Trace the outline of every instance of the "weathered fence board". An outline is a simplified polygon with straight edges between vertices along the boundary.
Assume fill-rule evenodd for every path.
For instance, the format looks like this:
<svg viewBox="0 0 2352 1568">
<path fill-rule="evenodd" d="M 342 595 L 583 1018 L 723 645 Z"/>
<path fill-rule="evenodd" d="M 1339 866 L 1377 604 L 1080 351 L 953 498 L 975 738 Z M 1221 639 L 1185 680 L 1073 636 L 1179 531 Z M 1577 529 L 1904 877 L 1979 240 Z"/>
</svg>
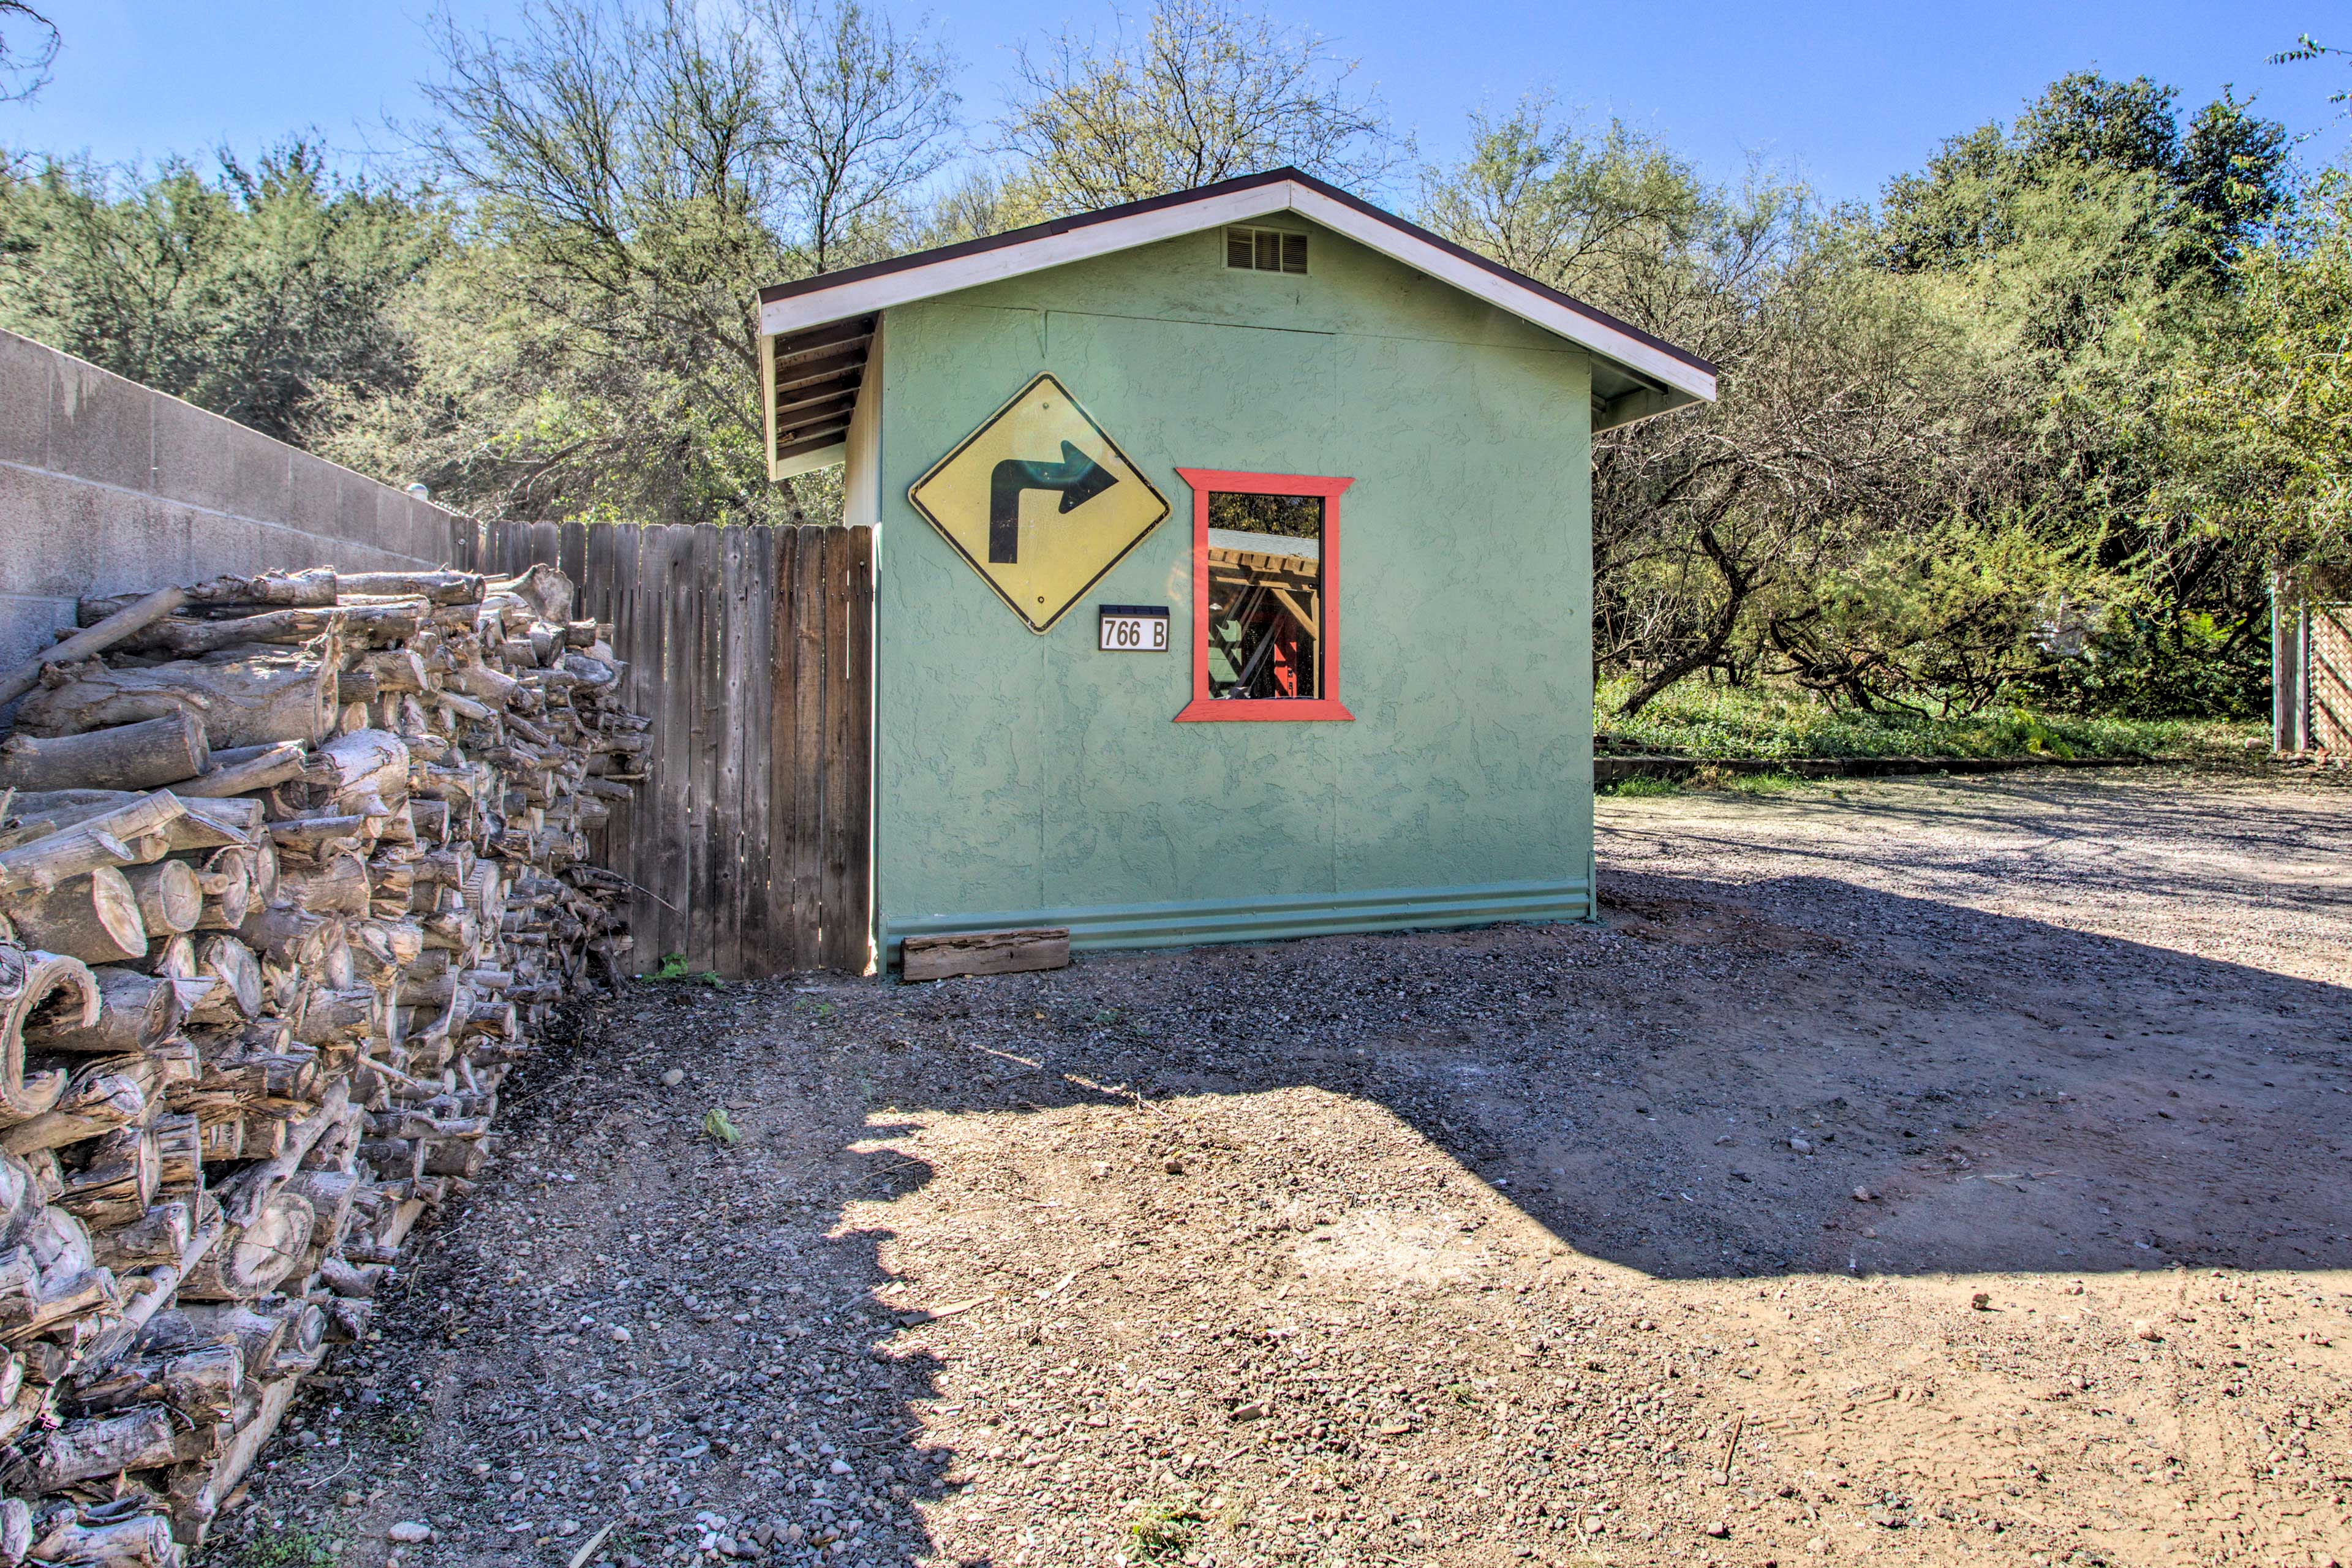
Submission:
<svg viewBox="0 0 2352 1568">
<path fill-rule="evenodd" d="M 459 543 L 457 565 L 508 575 L 541 562 L 559 566 L 579 587 L 578 615 L 613 623 L 628 707 L 651 717 L 650 784 L 614 809 L 591 844 L 602 861 L 636 884 L 632 908 L 638 968 L 649 971 L 675 953 L 691 969 L 734 978 L 824 967 L 861 972 L 869 962 L 873 531 L 864 528 L 485 523 Z"/>
</svg>

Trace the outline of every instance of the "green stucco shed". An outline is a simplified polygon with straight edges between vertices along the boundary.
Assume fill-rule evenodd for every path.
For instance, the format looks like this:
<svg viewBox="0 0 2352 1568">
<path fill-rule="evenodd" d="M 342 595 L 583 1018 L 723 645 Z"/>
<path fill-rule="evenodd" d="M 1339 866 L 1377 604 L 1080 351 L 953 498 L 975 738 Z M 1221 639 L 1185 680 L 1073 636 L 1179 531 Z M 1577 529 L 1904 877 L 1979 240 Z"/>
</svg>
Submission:
<svg viewBox="0 0 2352 1568">
<path fill-rule="evenodd" d="M 873 909 L 884 963 L 905 937 L 1065 925 L 1076 947 L 1140 946 L 1590 915 L 1592 911 L 1591 444 L 1594 430 L 1714 396 L 1706 363 L 1295 171 L 1283 170 L 766 290 L 761 298 L 772 473 L 781 478 L 842 461 L 849 521 L 875 524 Z"/>
</svg>

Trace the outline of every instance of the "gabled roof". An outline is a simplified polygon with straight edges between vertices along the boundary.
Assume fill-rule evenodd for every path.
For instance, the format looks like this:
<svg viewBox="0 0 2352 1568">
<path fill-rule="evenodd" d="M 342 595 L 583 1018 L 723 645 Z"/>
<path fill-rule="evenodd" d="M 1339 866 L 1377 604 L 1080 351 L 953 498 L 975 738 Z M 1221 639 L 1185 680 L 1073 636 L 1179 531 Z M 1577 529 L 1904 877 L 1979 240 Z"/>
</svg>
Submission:
<svg viewBox="0 0 2352 1568">
<path fill-rule="evenodd" d="M 761 334 L 771 342 L 772 460 L 780 473 L 834 460 L 847 428 L 876 314 L 888 308 L 1278 212 L 1297 214 L 1590 351 L 1608 372 L 1595 377 L 1595 428 L 1619 425 L 1717 396 L 1716 367 L 1701 358 L 1296 169 L 1282 168 L 763 289 L 759 295 Z"/>
</svg>

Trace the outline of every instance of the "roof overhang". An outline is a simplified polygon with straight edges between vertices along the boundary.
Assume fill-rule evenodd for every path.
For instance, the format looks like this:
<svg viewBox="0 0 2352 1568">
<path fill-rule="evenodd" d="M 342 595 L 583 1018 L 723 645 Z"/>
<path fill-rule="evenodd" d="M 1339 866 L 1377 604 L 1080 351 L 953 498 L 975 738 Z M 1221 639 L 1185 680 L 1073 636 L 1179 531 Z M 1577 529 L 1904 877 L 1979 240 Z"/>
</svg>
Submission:
<svg viewBox="0 0 2352 1568">
<path fill-rule="evenodd" d="M 1286 168 L 768 288 L 759 294 L 759 329 L 776 358 L 776 374 L 820 362 L 827 333 L 891 308 L 1276 213 L 1292 212 L 1585 349 L 1612 374 L 1595 377 L 1594 428 L 1608 428 L 1717 397 L 1716 368 L 1703 359 L 1308 175 Z M 774 464 L 817 465 L 806 460 L 845 437 L 846 407 L 825 405 L 796 405 L 793 388 L 771 385 L 776 410 L 771 451 Z M 822 423 L 793 425 L 792 419 L 826 419 L 837 413 L 839 430 Z"/>
</svg>

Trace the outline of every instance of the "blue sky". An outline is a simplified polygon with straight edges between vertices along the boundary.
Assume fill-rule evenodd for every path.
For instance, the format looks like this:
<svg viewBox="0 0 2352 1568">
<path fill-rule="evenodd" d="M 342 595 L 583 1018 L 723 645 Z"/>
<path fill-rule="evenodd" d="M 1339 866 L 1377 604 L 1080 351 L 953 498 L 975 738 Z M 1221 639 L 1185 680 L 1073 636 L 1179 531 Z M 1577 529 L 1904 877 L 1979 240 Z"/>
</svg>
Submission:
<svg viewBox="0 0 2352 1568">
<path fill-rule="evenodd" d="M 1621 115 L 1727 176 L 1758 155 L 1804 175 L 1833 199 L 1870 197 L 1889 175 L 1918 165 L 1941 137 L 2014 109 L 2053 77 L 2084 66 L 2177 84 L 2195 105 L 2231 82 L 2300 134 L 2313 163 L 2343 156 L 2348 128 L 2326 98 L 2352 79 L 2346 64 L 2270 67 L 2263 59 L 2307 30 L 2352 45 L 2352 5 L 2084 0 L 1771 4 L 1746 0 L 1683 0 L 1664 5 L 1570 5 L 1528 0 L 1272 0 L 1276 18 L 1336 37 L 1431 158 L 1459 153 L 1465 110 L 1541 89 L 1591 115 Z M 51 0 L 67 41 L 53 83 L 33 105 L 0 105 L 0 146 L 91 151 L 108 162 L 227 143 L 247 151 L 297 127 L 313 127 L 354 158 L 386 144 L 383 119 L 418 111 L 413 83 L 433 67 L 415 0 Z M 964 0 L 929 12 L 961 59 L 968 117 L 983 120 L 1002 103 L 1013 45 L 1061 27 L 1101 28 L 1111 6 L 1050 0 Z M 514 0 L 454 0 L 458 16 L 497 25 Z"/>
</svg>

